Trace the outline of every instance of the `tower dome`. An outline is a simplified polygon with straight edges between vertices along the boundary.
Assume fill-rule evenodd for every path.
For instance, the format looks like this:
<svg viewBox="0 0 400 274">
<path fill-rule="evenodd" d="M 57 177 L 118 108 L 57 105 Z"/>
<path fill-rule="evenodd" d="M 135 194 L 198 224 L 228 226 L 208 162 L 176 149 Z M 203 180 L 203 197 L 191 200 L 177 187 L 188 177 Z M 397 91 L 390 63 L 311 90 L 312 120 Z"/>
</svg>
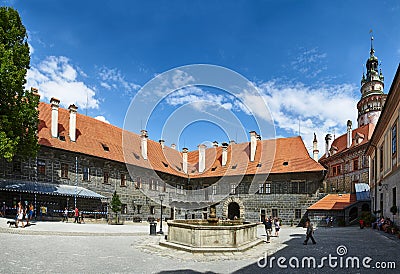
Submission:
<svg viewBox="0 0 400 274">
<path fill-rule="evenodd" d="M 384 104 L 386 99 L 386 94 L 384 94 L 384 77 L 380 69 L 378 73 L 379 59 L 375 55 L 375 51 L 373 45 L 373 41 L 374 39 L 371 35 L 371 42 L 370 57 L 367 59 L 366 66 L 367 71 L 366 74 L 363 73 L 361 81 L 361 98 L 357 105 L 358 113 L 358 127 L 371 123 L 376 124 L 378 120 Z"/>
</svg>

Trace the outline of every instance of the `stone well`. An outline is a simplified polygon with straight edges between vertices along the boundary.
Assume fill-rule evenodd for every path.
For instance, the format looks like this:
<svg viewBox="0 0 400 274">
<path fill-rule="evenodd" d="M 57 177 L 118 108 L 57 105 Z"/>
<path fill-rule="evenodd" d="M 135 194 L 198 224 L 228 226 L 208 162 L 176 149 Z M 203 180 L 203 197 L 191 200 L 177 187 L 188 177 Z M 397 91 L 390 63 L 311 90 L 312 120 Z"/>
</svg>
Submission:
<svg viewBox="0 0 400 274">
<path fill-rule="evenodd" d="M 257 238 L 257 223 L 244 223 L 239 220 L 227 221 L 220 221 L 211 225 L 207 220 L 173 220 L 168 222 L 168 231 L 167 240 L 159 243 L 161 245 L 191 252 L 228 252 L 242 251 L 252 247 L 262 242 L 262 239 Z"/>
</svg>

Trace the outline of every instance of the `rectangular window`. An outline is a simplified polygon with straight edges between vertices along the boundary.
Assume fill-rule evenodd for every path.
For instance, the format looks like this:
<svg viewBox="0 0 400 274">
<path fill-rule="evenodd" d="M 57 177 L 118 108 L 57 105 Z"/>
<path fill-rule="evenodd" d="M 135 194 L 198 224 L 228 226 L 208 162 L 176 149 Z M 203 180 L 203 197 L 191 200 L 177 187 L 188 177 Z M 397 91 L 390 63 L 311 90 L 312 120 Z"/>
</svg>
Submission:
<svg viewBox="0 0 400 274">
<path fill-rule="evenodd" d="M 301 219 L 302 215 L 301 217 L 301 209 L 295 209 L 295 219 Z"/>
<path fill-rule="evenodd" d="M 61 177 L 64 178 L 68 178 L 68 164 L 61 164 Z"/>
<path fill-rule="evenodd" d="M 374 179 L 375 177 L 375 159 L 372 159 L 371 164 L 370 171 L 371 169 L 371 178 Z"/>
<path fill-rule="evenodd" d="M 298 194 L 298 182 L 291 182 L 291 193 L 294 194 Z"/>
<path fill-rule="evenodd" d="M 278 209 L 272 209 L 272 217 L 275 217 L 273 218 L 278 217 Z"/>
<path fill-rule="evenodd" d="M 126 187 L 126 174 L 120 174 L 120 179 L 121 177 L 120 184 L 121 186 Z"/>
<path fill-rule="evenodd" d="M 392 190 L 392 206 L 397 206 L 397 201 L 396 201 L 397 199 L 396 194 L 397 196 L 396 192 L 396 188 L 395 186 Z"/>
<path fill-rule="evenodd" d="M 142 205 L 137 205 L 137 214 L 141 214 L 141 211 Z"/>
<path fill-rule="evenodd" d="M 260 183 L 262 184 L 259 184 L 259 194 L 263 194 L 264 192 L 264 183 Z"/>
<path fill-rule="evenodd" d="M 135 188 L 138 189 L 142 188 L 142 184 L 141 177 L 137 177 L 135 185 Z"/>
<path fill-rule="evenodd" d="M 217 194 L 217 186 L 216 185 L 212 185 L 212 194 L 215 195 Z"/>
<path fill-rule="evenodd" d="M 236 194 L 236 185 L 235 184 L 231 184 L 231 190 L 230 194 Z"/>
<path fill-rule="evenodd" d="M 270 183 L 266 183 L 265 186 L 265 192 L 266 194 L 270 194 L 271 192 L 271 184 Z"/>
<path fill-rule="evenodd" d="M 154 215 L 155 213 L 155 207 L 154 206 L 150 206 L 150 214 Z"/>
<path fill-rule="evenodd" d="M 90 175 L 89 171 L 90 173 L 89 167 L 85 167 L 87 166 L 83 167 L 83 180 L 85 181 L 89 181 L 90 179 Z"/>
<path fill-rule="evenodd" d="M 379 150 L 380 154 L 380 162 L 379 167 L 380 165 L 380 171 L 384 170 L 383 169 L 384 153 L 384 145 L 382 145 Z"/>
<path fill-rule="evenodd" d="M 37 170 L 39 175 L 45 175 L 46 171 L 46 162 L 43 160 L 38 159 L 37 162 Z"/>
<path fill-rule="evenodd" d="M 104 184 L 108 184 L 109 182 L 109 173 L 108 172 L 104 172 L 103 175 L 103 182 Z"/>
<path fill-rule="evenodd" d="M 166 192 L 167 186 L 168 185 L 164 182 L 162 182 L 163 187 L 162 191 L 165 192 Z"/>
<path fill-rule="evenodd" d="M 337 168 L 337 174 L 340 175 L 341 173 L 341 165 L 338 165 Z"/>
<path fill-rule="evenodd" d="M 358 164 L 359 160 L 360 159 L 357 158 L 353 159 L 353 169 L 354 171 L 358 170 Z"/>
<path fill-rule="evenodd" d="M 332 176 L 336 176 L 337 174 L 337 167 L 335 166 L 333 166 L 332 171 Z"/>
<path fill-rule="evenodd" d="M 305 194 L 306 192 L 306 182 L 304 181 L 300 182 L 299 183 L 299 194 Z"/>
<path fill-rule="evenodd" d="M 395 157 L 397 152 L 397 121 L 396 121 L 394 126 L 392 128 L 392 156 Z"/>
<path fill-rule="evenodd" d="M 122 204 L 121 207 L 121 213 L 123 214 L 127 214 L 127 205 L 126 204 Z"/>
</svg>

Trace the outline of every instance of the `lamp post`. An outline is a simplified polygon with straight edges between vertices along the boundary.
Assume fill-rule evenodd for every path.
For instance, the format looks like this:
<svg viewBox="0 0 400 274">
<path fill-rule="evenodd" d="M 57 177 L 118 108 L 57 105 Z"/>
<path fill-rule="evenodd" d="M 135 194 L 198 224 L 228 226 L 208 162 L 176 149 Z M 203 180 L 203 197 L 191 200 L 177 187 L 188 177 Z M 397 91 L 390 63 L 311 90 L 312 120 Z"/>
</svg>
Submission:
<svg viewBox="0 0 400 274">
<path fill-rule="evenodd" d="M 159 196 L 161 207 L 161 211 L 160 226 L 160 230 L 156 233 L 159 234 L 164 234 L 164 232 L 162 230 L 162 222 L 163 208 L 162 203 L 165 196 L 165 194 L 161 193 L 160 192 Z"/>
</svg>

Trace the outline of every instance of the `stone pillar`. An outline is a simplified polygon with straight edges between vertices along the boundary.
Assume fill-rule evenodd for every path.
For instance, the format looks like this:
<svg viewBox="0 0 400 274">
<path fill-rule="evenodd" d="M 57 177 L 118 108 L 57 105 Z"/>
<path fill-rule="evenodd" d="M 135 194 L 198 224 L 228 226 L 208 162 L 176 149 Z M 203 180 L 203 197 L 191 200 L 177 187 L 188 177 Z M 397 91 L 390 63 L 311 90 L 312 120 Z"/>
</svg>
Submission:
<svg viewBox="0 0 400 274">
<path fill-rule="evenodd" d="M 58 112 L 60 100 L 53 97 L 50 101 L 52 111 L 51 128 L 51 133 L 53 138 L 57 138 L 58 136 Z"/>
<path fill-rule="evenodd" d="M 77 107 L 73 104 L 71 105 L 70 105 L 68 109 L 69 109 L 70 114 L 69 127 L 69 132 L 70 140 L 73 142 L 77 141 L 76 140 L 76 115 L 78 107 Z"/>
<path fill-rule="evenodd" d="M 147 141 L 148 137 L 147 130 L 141 130 L 141 151 L 143 159 L 147 160 L 148 157 L 147 152 Z"/>
</svg>

